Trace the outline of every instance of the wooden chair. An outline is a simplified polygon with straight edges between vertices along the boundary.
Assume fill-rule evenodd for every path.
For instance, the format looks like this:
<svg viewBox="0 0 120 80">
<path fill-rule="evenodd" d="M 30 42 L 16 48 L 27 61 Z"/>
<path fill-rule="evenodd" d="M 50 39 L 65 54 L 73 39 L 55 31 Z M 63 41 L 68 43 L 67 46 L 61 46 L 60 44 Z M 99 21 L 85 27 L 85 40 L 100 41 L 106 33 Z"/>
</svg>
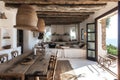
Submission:
<svg viewBox="0 0 120 80">
<path fill-rule="evenodd" d="M 4 63 L 4 62 L 8 61 L 8 54 L 3 54 L 1 55 L 0 56 L 0 63 Z"/>
<path fill-rule="evenodd" d="M 103 56 L 99 55 L 98 63 L 101 64 L 101 65 L 106 67 L 109 68 L 109 66 L 113 66 L 111 65 L 116 64 L 117 58 L 118 57 L 108 54 Z"/>
<path fill-rule="evenodd" d="M 11 53 L 12 59 L 18 56 L 18 51 L 16 50 L 17 51 L 12 51 Z"/>
</svg>

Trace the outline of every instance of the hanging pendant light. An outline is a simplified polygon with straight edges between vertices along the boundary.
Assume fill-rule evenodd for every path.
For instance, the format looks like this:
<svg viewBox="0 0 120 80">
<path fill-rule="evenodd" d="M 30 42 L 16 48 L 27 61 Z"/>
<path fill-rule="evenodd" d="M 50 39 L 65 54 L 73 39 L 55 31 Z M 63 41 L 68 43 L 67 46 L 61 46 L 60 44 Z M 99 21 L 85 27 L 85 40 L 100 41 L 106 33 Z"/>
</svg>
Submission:
<svg viewBox="0 0 120 80">
<path fill-rule="evenodd" d="M 38 28 L 37 29 L 37 24 L 38 20 L 36 12 L 33 6 L 29 5 L 22 5 L 19 9 L 18 7 L 18 11 L 16 17 L 16 26 L 14 26 L 15 28 L 25 30 L 37 30 Z"/>
<path fill-rule="evenodd" d="M 37 28 L 39 29 L 35 30 L 31 30 L 34 32 L 44 33 L 45 29 L 45 23 L 44 19 L 40 18 L 38 19 Z"/>
<path fill-rule="evenodd" d="M 38 30 L 39 32 L 44 33 L 45 29 L 45 23 L 44 19 L 40 18 L 39 20 L 38 18 L 38 25 L 37 23 Z"/>
<path fill-rule="evenodd" d="M 38 30 L 32 31 L 34 32 L 38 32 L 39 34 L 38 39 L 43 39 L 44 35 L 45 27 L 45 23 L 44 19 L 40 18 L 38 20 L 38 25 L 37 23 Z"/>
</svg>

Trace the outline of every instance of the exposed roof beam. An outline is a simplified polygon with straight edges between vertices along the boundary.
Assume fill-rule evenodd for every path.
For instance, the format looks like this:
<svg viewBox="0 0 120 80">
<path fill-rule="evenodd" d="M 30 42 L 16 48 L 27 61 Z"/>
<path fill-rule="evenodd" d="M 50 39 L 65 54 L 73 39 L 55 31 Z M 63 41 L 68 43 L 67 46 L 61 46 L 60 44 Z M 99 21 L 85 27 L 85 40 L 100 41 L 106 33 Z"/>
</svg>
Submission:
<svg viewBox="0 0 120 80">
<path fill-rule="evenodd" d="M 116 2 L 119 0 L 1 0 L 4 1 L 7 3 L 16 4 L 36 4 L 34 5 L 41 4 L 47 4 L 45 5 L 52 4 L 61 4 L 59 5 L 66 4 L 72 5 L 76 4 L 74 5 L 79 4 L 100 4 L 106 2 Z"/>
<path fill-rule="evenodd" d="M 44 19 L 46 24 L 49 24 L 52 23 L 50 24 L 57 23 L 55 24 L 60 23 L 79 23 L 83 21 L 90 16 L 82 16 L 80 17 L 51 17 L 53 18 L 49 17 L 40 17 Z"/>
<path fill-rule="evenodd" d="M 6 2 L 5 0 L 6 5 L 9 6 L 15 6 L 16 7 L 22 4 L 26 4 L 37 5 L 42 6 L 53 5 L 66 6 L 73 6 L 71 7 L 80 6 L 99 6 L 106 5 L 106 3 L 105 2 L 97 3 L 90 3 L 84 4 L 86 3 L 74 4 L 66 4 L 68 3 L 64 4 L 58 4 L 50 3 L 52 4 L 47 4 L 47 1 L 46 4 L 44 4 L 37 2 L 39 3 L 31 2 L 18 2 L 20 1 L 16 2 L 15 1 L 13 2 Z M 48 1 L 48 3 L 49 3 L 49 2 Z"/>
<path fill-rule="evenodd" d="M 107 2 L 118 2 L 118 0 L 1 0 L 4 1 L 6 6 L 13 7 L 17 7 L 17 9 L 20 5 L 25 4 L 29 4 L 34 6 L 36 10 L 37 14 L 39 18 L 43 18 L 44 19 L 46 24 L 66 24 L 79 23 L 83 21 L 88 18 L 92 13 L 93 15 L 95 11 L 96 13 L 96 11 L 101 9 L 105 7 L 103 6 L 106 6 Z"/>
<path fill-rule="evenodd" d="M 76 22 L 72 21 L 73 22 L 68 21 L 70 22 L 47 22 L 46 25 L 52 25 L 50 24 L 54 25 L 57 24 L 55 25 L 59 24 L 63 24 L 61 25 L 66 24 L 76 24 L 80 23 L 80 21 Z"/>
<path fill-rule="evenodd" d="M 107 4 L 99 5 L 95 4 L 97 5 L 86 5 L 72 6 L 64 6 L 54 5 L 40 6 L 36 6 L 36 10 L 39 11 L 53 11 L 66 12 L 93 12 L 102 8 Z"/>
<path fill-rule="evenodd" d="M 68 21 L 73 20 L 80 20 L 80 21 L 85 18 L 88 18 L 90 16 L 88 15 L 87 16 L 83 16 L 75 17 L 74 16 L 72 17 L 73 16 L 67 17 L 68 16 L 64 17 L 66 16 L 62 17 L 51 17 L 53 18 L 49 17 L 37 17 L 39 18 L 43 18 L 49 21 L 51 20 L 52 21 L 53 20 L 58 21 L 56 20 L 60 21 L 61 19 L 61 21 L 66 20 Z"/>
<path fill-rule="evenodd" d="M 48 16 L 53 16 L 51 15 L 58 16 L 62 16 L 62 15 L 66 16 L 70 16 L 83 15 L 90 15 L 95 13 L 93 12 L 66 12 L 54 11 L 37 11 L 38 16 L 39 15 Z"/>
<path fill-rule="evenodd" d="M 91 5 L 84 5 L 86 4 L 82 5 L 77 6 L 79 5 L 70 6 L 64 5 L 63 6 L 57 5 L 36 5 L 38 6 L 34 5 L 34 6 L 37 12 L 38 11 L 47 11 L 45 12 L 49 11 L 47 12 L 52 11 L 56 12 L 54 11 L 59 12 L 93 12 L 98 10 L 102 8 L 107 4 L 105 3 L 100 5 L 98 4 L 93 4 L 95 5 L 89 4 Z M 11 4 L 6 4 L 6 6 L 13 7 L 19 7 L 19 5 L 17 4 L 13 4 L 9 3 Z"/>
<path fill-rule="evenodd" d="M 55 18 L 63 17 L 61 18 L 71 17 L 69 18 L 75 17 L 73 18 L 78 17 L 84 17 L 81 15 L 76 15 L 72 16 L 66 15 L 67 16 L 61 15 L 63 16 L 55 15 L 48 15 L 50 16 L 46 15 L 48 16 L 44 15 L 38 15 L 39 18 L 43 18 L 47 17 L 52 18 L 57 17 Z"/>
<path fill-rule="evenodd" d="M 57 9 L 59 5 L 59 7 L 63 6 L 61 7 L 75 8 L 80 8 L 80 7 L 84 8 L 82 7 L 86 8 L 99 7 L 104 6 L 107 4 L 104 2 L 94 2 L 96 1 L 92 2 L 94 1 L 90 2 L 86 2 L 82 1 L 83 2 L 76 1 L 78 2 L 74 1 L 74 2 L 70 4 L 68 3 L 72 1 L 67 2 L 61 1 L 63 2 L 59 1 L 61 2 L 57 1 L 51 2 L 46 1 L 48 2 L 38 1 L 33 0 L 35 1 L 32 1 L 28 0 L 30 1 L 24 0 L 25 1 L 21 0 L 20 1 L 16 0 L 15 1 L 13 0 L 2 0 L 5 1 L 6 5 L 6 6 L 17 7 L 18 7 L 22 4 L 27 4 L 36 5 L 40 7 L 40 8 L 43 7 L 41 8 L 47 7 L 49 7 L 47 6 L 54 8 L 52 7 L 57 7 Z M 46 4 L 43 4 L 44 3 Z"/>
</svg>

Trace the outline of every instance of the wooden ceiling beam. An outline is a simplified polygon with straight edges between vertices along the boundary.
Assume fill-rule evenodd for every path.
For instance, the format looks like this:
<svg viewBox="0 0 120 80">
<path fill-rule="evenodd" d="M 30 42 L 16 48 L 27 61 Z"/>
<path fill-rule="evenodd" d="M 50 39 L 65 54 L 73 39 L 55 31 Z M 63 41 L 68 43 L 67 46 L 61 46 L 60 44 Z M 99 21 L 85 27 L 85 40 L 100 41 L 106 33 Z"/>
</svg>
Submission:
<svg viewBox="0 0 120 80">
<path fill-rule="evenodd" d="M 13 7 L 17 7 L 17 9 L 20 5 L 25 4 L 29 4 L 34 6 L 36 10 L 37 14 L 39 18 L 43 18 L 44 19 L 46 24 L 68 24 L 79 23 L 83 21 L 89 17 L 89 15 L 94 14 L 94 12 L 101 9 L 105 6 L 106 6 L 107 2 L 118 2 L 118 0 L 1 0 L 4 1 L 6 6 Z"/>
<path fill-rule="evenodd" d="M 44 6 L 55 5 L 64 6 L 68 6 L 72 7 L 81 6 L 81 7 L 86 6 L 94 6 L 92 7 L 96 6 L 100 7 L 98 6 L 103 6 L 107 4 L 105 2 L 103 3 L 104 2 L 100 3 L 91 3 L 87 4 L 83 3 L 77 4 L 66 4 L 68 3 L 64 4 L 57 4 L 51 3 L 50 5 L 48 1 L 48 5 L 47 3 L 45 4 L 32 2 L 5 2 L 6 4 L 6 6 L 12 6 L 16 7 L 22 4 L 24 4 L 37 5 L 43 7 Z"/>
<path fill-rule="evenodd" d="M 77 20 L 81 20 L 85 19 L 89 17 L 89 15 L 85 16 L 77 17 L 71 17 L 73 16 L 69 17 L 40 17 L 38 18 L 42 18 L 48 21 L 53 21 L 51 20 L 60 21 L 66 20 L 64 21 Z"/>
<path fill-rule="evenodd" d="M 51 24 L 49 23 L 54 24 L 55 22 L 55 24 L 59 23 L 57 24 L 62 23 L 60 24 L 65 23 L 72 23 L 70 24 L 75 23 L 80 23 L 89 17 L 90 16 L 83 16 L 85 17 L 81 16 L 83 17 L 52 17 L 54 18 L 48 17 L 44 17 L 43 19 L 45 20 L 45 24 Z"/>
<path fill-rule="evenodd" d="M 22 4 L 24 4 L 37 5 L 40 9 L 43 8 L 41 9 L 47 8 L 48 8 L 48 7 L 52 9 L 53 8 L 63 8 L 61 7 L 70 8 L 91 8 L 95 7 L 93 8 L 97 7 L 101 7 L 106 5 L 106 3 L 101 2 L 103 3 L 97 3 L 83 4 L 84 3 L 78 4 L 66 4 L 68 3 L 64 4 L 53 4 L 55 3 L 48 4 L 46 3 L 50 3 L 48 2 L 45 3 L 47 4 L 42 4 L 38 2 L 38 3 L 33 2 L 29 2 L 23 1 L 24 2 L 18 1 L 19 2 L 12 1 L 14 2 L 10 1 L 12 2 L 7 2 L 5 1 L 6 4 L 4 4 L 8 7 L 18 7 Z"/>
<path fill-rule="evenodd" d="M 106 4 L 100 5 L 96 5 L 98 4 L 94 5 L 86 5 L 72 6 L 64 6 L 54 5 L 40 6 L 36 6 L 36 11 L 56 11 L 59 12 L 57 11 L 62 12 L 93 12 L 98 10 L 104 7 Z"/>
<path fill-rule="evenodd" d="M 88 15 L 94 14 L 94 12 L 66 12 L 54 11 L 37 11 L 38 17 L 40 14 L 40 16 L 44 15 L 42 16 L 75 16 Z"/>
<path fill-rule="evenodd" d="M 44 5 L 32 5 L 35 7 L 36 11 L 44 11 L 48 12 L 46 11 L 50 12 L 48 11 L 61 12 L 93 12 L 98 10 L 102 8 L 107 4 L 105 3 L 100 5 L 98 4 L 96 4 L 92 5 L 94 4 L 87 5 L 83 4 L 85 5 L 78 5 L 80 6 L 76 5 L 69 6 L 65 5 L 62 6 L 58 5 L 46 5 L 48 6 Z M 21 5 L 15 4 L 13 4 L 9 3 L 11 4 L 6 4 L 7 7 L 18 7 Z"/>
<path fill-rule="evenodd" d="M 71 4 L 73 5 L 66 5 L 68 4 L 62 5 L 44 5 L 38 4 L 40 5 L 35 4 L 32 6 L 35 6 L 37 12 L 38 11 L 56 11 L 67 12 L 71 12 L 69 11 L 73 12 L 76 11 L 77 12 L 81 12 L 86 11 L 86 12 L 99 10 L 99 9 L 103 8 L 106 4 L 107 3 L 103 3 L 101 4 L 88 4 L 90 5 L 86 4 L 75 5 Z M 12 3 L 6 3 L 6 6 L 9 7 L 19 7 L 21 4 L 20 3 L 16 4 Z"/>
<path fill-rule="evenodd" d="M 50 24 L 54 25 L 58 25 L 71 24 L 77 24 L 81 22 L 79 21 L 77 22 L 47 22 L 46 25 L 52 25 Z"/>
<path fill-rule="evenodd" d="M 46 18 L 44 17 L 53 18 L 55 17 L 56 18 L 62 18 L 60 17 L 64 18 L 70 17 L 69 18 L 75 17 L 73 18 L 85 17 L 89 15 L 38 15 L 39 18 Z"/>
<path fill-rule="evenodd" d="M 79 18 L 88 16 L 90 15 L 38 15 L 39 18 Z"/>
<path fill-rule="evenodd" d="M 47 4 L 45 5 L 51 4 L 49 5 L 54 4 L 61 4 L 59 5 L 66 4 L 72 5 L 76 4 L 74 5 L 79 4 L 99 4 L 107 2 L 118 2 L 118 0 L 1 0 L 4 1 L 7 3 L 16 4 L 36 4 L 34 5 L 41 4 Z"/>
</svg>

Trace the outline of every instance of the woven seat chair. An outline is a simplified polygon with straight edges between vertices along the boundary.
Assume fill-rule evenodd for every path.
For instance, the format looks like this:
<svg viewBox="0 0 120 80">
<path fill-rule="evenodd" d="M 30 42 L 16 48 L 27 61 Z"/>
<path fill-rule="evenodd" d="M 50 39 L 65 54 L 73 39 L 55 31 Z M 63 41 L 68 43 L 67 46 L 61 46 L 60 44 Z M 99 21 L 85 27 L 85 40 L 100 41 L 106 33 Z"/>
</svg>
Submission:
<svg viewBox="0 0 120 80">
<path fill-rule="evenodd" d="M 16 50 L 17 51 L 12 51 L 11 53 L 12 59 L 18 56 L 18 51 Z"/>
<path fill-rule="evenodd" d="M 4 63 L 4 62 L 8 61 L 8 54 L 3 54 L 1 55 L 0 56 L 0 63 Z"/>
</svg>

